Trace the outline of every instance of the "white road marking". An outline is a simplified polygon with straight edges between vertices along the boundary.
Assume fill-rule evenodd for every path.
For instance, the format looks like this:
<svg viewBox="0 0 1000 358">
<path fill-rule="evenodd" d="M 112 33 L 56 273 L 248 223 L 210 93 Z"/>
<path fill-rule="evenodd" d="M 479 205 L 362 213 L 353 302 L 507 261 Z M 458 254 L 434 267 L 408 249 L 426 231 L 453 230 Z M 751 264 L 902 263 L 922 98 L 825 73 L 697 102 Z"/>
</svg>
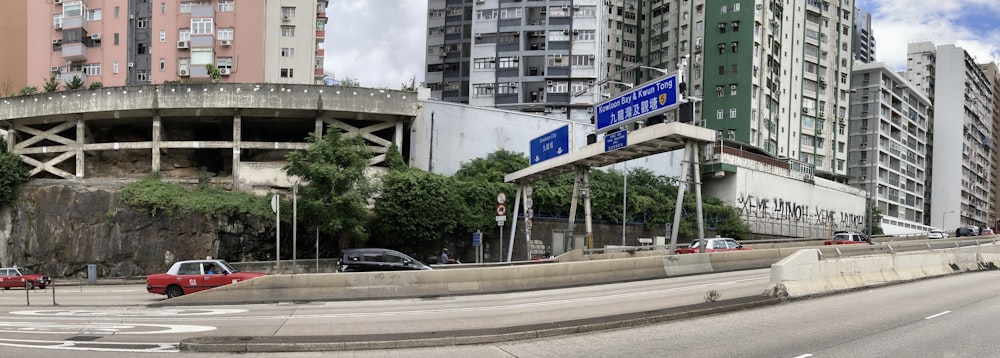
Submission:
<svg viewBox="0 0 1000 358">
<path fill-rule="evenodd" d="M 241 313 L 246 312 L 246 309 L 150 309 L 146 308 L 136 309 L 102 308 L 88 308 L 84 309 L 44 310 L 36 310 L 14 311 L 9 314 L 22 315 L 57 316 L 114 317 L 155 317 L 160 316 L 164 317 L 185 316 L 222 315 Z"/>
<path fill-rule="evenodd" d="M 135 335 L 193 333 L 210 331 L 218 328 L 212 326 L 178 325 L 137 324 L 131 323 L 127 324 L 105 323 L 55 323 L 33 322 L 0 322 L 0 332 L 7 333 L 57 334 L 89 334 L 112 335 Z"/>
<path fill-rule="evenodd" d="M 6 339 L 0 338 L 0 346 L 24 348 L 41 349 L 75 350 L 82 351 L 123 352 L 148 353 L 158 352 L 169 353 L 175 353 L 180 352 L 177 343 L 128 342 L 96 342 L 90 341 L 86 342 L 66 341 L 24 340 Z M 143 349 L 127 348 L 113 348 L 117 346 L 149 346 L 150 348 Z M 86 347 L 76 346 L 84 343 Z M 105 346 L 108 348 L 101 348 L 96 346 Z"/>
<path fill-rule="evenodd" d="M 800 355 L 793 358 L 806 358 L 814 356 L 811 354 L 802 354 L 804 355 Z"/>
<path fill-rule="evenodd" d="M 926 317 L 925 316 L 925 320 L 929 320 L 951 313 L 951 311 L 945 311 L 940 313 Z"/>
</svg>

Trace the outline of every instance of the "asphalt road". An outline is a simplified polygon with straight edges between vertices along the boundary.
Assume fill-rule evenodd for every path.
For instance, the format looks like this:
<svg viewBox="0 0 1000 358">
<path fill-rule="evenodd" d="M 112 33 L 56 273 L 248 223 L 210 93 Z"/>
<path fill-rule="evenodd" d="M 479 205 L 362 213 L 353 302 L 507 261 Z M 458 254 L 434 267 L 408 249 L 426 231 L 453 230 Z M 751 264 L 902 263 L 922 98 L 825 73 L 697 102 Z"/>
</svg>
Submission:
<svg viewBox="0 0 1000 358">
<path fill-rule="evenodd" d="M 40 302 L 27 307 L 13 299 L 25 293 L 14 289 L 0 294 L 0 351 L 15 356 L 43 355 L 50 357 L 108 357 L 143 351 L 142 357 L 190 356 L 195 357 L 228 357 L 236 354 L 172 352 L 181 338 L 217 335 L 267 335 L 331 334 L 456 329 L 605 315 L 672 305 L 702 302 L 707 291 L 716 290 L 723 298 L 759 294 L 767 283 L 765 270 L 738 272 L 567 289 L 493 295 L 449 297 L 432 299 L 329 302 L 266 305 L 160 308 L 147 310 L 142 304 L 161 299 L 134 289 L 140 286 L 85 287 L 77 299 L 94 298 L 95 305 L 71 307 Z M 635 357 L 658 356 L 697 357 L 971 357 L 994 356 L 1000 349 L 996 323 L 1000 317 L 1000 271 L 970 273 L 796 301 L 755 309 L 622 329 L 493 344 L 386 350 L 338 352 L 243 354 L 239 357 L 401 357 L 424 356 L 451 357 Z M 56 296 L 71 301 L 71 290 L 59 287 Z M 43 289 L 31 293 L 32 299 L 46 297 Z"/>
</svg>

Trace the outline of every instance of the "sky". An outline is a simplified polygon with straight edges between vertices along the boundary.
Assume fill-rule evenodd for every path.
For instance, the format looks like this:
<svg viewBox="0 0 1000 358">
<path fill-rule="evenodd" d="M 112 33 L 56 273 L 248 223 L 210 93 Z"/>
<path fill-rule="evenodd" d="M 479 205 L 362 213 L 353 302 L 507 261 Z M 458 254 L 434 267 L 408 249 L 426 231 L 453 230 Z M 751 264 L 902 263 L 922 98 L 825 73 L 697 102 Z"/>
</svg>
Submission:
<svg viewBox="0 0 1000 358">
<path fill-rule="evenodd" d="M 424 78 L 427 7 L 426 0 L 333 0 L 328 9 L 329 24 L 327 28 L 325 69 L 338 79 L 349 78 L 358 80 L 363 87 L 382 87 L 397 89 L 414 76 L 419 84 Z M 899 71 L 905 70 L 907 44 L 922 41 L 930 41 L 938 45 L 953 44 L 966 50 L 980 63 L 995 61 L 1000 63 L 1000 0 L 857 0 L 855 4 L 871 13 L 876 41 L 876 59 Z"/>
</svg>

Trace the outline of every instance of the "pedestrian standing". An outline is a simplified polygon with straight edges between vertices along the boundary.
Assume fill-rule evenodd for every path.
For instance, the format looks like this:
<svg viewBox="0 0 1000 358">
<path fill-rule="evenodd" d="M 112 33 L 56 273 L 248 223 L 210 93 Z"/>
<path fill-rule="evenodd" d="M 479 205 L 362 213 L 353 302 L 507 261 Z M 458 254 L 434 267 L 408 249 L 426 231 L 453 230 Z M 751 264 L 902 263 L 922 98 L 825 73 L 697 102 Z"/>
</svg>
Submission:
<svg viewBox="0 0 1000 358">
<path fill-rule="evenodd" d="M 439 260 L 439 264 L 447 264 L 448 262 L 448 250 L 447 248 L 443 248 L 441 253 L 438 262 Z"/>
</svg>

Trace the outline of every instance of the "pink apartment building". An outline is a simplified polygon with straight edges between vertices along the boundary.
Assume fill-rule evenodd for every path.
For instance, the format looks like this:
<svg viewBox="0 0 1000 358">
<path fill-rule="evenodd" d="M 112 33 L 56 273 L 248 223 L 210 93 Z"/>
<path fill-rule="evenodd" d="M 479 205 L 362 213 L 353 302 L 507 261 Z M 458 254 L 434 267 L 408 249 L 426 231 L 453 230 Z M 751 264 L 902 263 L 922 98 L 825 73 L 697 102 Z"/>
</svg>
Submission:
<svg viewBox="0 0 1000 358">
<path fill-rule="evenodd" d="M 12 33 L 24 33 L 24 45 L 7 40 L 12 45 L 7 49 L 24 49 L 0 55 L 0 64 L 5 64 L 0 81 L 6 76 L 15 87 L 35 86 L 41 89 L 48 78 L 55 75 L 63 87 L 76 76 L 83 80 L 85 88 L 97 82 L 107 86 L 158 84 L 170 81 L 191 82 L 212 82 L 207 65 L 212 64 L 219 70 L 220 82 L 318 84 L 323 76 L 323 43 L 325 35 L 327 0 L 211 0 L 189 1 L 167 0 L 4 0 L 0 6 L 3 28 Z"/>
</svg>

